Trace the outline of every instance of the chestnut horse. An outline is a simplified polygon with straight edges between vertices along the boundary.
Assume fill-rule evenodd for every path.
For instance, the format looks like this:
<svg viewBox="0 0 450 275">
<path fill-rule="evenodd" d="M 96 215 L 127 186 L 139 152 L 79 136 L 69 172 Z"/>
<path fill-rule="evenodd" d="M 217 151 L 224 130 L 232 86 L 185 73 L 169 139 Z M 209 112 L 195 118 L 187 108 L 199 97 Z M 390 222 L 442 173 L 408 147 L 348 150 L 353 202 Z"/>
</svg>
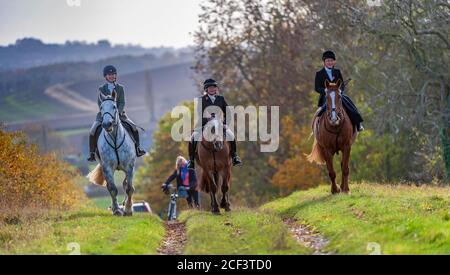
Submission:
<svg viewBox="0 0 450 275">
<path fill-rule="evenodd" d="M 197 170 L 197 186 L 202 191 L 210 194 L 212 213 L 217 214 L 221 214 L 217 200 L 216 195 L 221 188 L 222 196 L 220 207 L 231 212 L 228 192 L 231 184 L 231 167 L 230 146 L 228 142 L 224 142 L 224 135 L 223 124 L 220 119 L 213 116 L 205 126 L 203 130 L 202 139 L 199 143 L 196 156 Z"/>
<path fill-rule="evenodd" d="M 317 116 L 319 111 L 313 116 L 312 129 L 315 140 L 313 146 L 312 151 L 306 158 L 311 162 L 315 162 L 318 164 L 326 164 L 331 182 L 331 193 L 335 194 L 340 192 L 349 193 L 348 179 L 349 177 L 349 163 L 351 147 L 357 136 L 357 132 L 354 128 L 348 116 L 343 107 L 342 102 L 341 79 L 334 83 L 325 80 L 326 94 L 326 112 L 319 117 Z M 334 155 L 339 153 L 340 150 L 342 153 L 341 165 L 342 175 L 342 182 L 339 188 L 336 184 L 336 174 L 333 167 L 333 159 Z"/>
</svg>

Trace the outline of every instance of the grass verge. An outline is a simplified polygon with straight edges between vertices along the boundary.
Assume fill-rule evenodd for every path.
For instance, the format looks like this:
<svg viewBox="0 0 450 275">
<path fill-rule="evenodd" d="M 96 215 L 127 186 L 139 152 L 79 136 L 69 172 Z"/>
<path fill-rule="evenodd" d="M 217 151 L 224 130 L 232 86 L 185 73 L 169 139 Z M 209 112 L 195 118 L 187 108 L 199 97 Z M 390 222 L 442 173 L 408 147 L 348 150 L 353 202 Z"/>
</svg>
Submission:
<svg viewBox="0 0 450 275">
<path fill-rule="evenodd" d="M 255 255 L 274 254 L 310 254 L 310 250 L 298 244 L 289 233 L 287 229 L 280 218 L 273 214 L 267 213 L 261 213 L 255 210 L 245 209 L 241 209 L 227 213 L 223 213 L 219 216 L 207 212 L 199 211 L 184 211 L 180 217 L 180 221 L 186 222 L 187 234 L 187 243 L 184 252 L 186 254 L 221 254 L 228 255 L 251 254 Z"/>
<path fill-rule="evenodd" d="M 297 192 L 285 198 L 279 199 L 262 206 L 261 210 L 277 214 L 283 217 L 294 217 L 316 228 L 330 240 L 327 250 L 334 251 L 339 254 L 369 254 L 379 247 L 382 254 L 450 254 L 450 188 L 442 188 L 425 186 L 419 187 L 403 185 L 396 186 L 373 184 L 360 184 L 351 186 L 352 195 L 330 195 L 328 186 L 322 186 L 310 190 Z"/>
</svg>

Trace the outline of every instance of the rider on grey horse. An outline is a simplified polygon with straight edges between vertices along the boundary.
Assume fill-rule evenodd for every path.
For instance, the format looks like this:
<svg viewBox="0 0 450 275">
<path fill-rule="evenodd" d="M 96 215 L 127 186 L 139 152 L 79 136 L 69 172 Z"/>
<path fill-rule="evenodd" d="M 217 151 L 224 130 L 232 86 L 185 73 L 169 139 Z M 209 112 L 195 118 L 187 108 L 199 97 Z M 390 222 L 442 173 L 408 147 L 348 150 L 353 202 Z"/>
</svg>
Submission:
<svg viewBox="0 0 450 275">
<path fill-rule="evenodd" d="M 117 71 L 115 67 L 111 65 L 107 65 L 103 71 L 103 75 L 107 83 L 99 87 L 98 106 L 100 106 L 106 96 L 111 95 L 114 90 L 116 91 L 117 95 L 117 107 L 119 111 L 119 116 L 121 121 L 123 125 L 135 142 L 136 154 L 139 157 L 145 155 L 147 152 L 140 147 L 139 138 L 139 133 L 137 129 L 136 124 L 131 120 L 128 117 L 124 110 L 125 104 L 125 98 L 124 87 L 121 85 L 116 83 L 117 77 Z M 95 156 L 98 137 L 101 131 L 101 125 L 102 119 L 101 114 L 102 113 L 98 112 L 95 120 L 90 130 L 89 143 L 90 157 L 89 155 L 88 161 L 96 161 Z"/>
<path fill-rule="evenodd" d="M 319 93 L 320 95 L 318 103 L 320 110 L 318 115 L 320 116 L 326 110 L 325 106 L 326 102 L 325 95 L 325 80 L 329 80 L 331 82 L 335 82 L 339 79 L 344 83 L 343 78 L 341 73 L 339 69 L 335 68 L 336 59 L 335 54 L 331 51 L 325 51 L 322 56 L 324 67 L 320 71 L 316 72 L 315 81 L 315 91 Z M 346 94 L 342 94 L 342 104 L 352 123 L 356 128 L 358 132 L 364 130 L 362 124 L 363 120 L 357 108 L 350 98 Z M 341 86 L 342 93 L 344 93 L 345 86 L 344 84 Z"/>
<path fill-rule="evenodd" d="M 190 140 L 189 145 L 189 156 L 190 160 L 189 164 L 189 168 L 194 168 L 195 155 L 197 142 L 201 136 L 203 127 L 208 123 L 208 119 L 202 116 L 206 108 L 210 106 L 215 106 L 219 107 L 222 111 L 224 116 L 224 127 L 226 136 L 231 145 L 231 155 L 233 166 L 240 165 L 243 163 L 237 154 L 236 143 L 235 137 L 232 131 L 226 125 L 226 109 L 228 105 L 223 96 L 218 94 L 218 84 L 214 79 L 208 79 L 203 82 L 204 95 L 196 99 L 201 103 L 202 111 L 198 110 L 200 117 L 202 117 L 201 121 L 201 125 L 196 125 Z"/>
</svg>

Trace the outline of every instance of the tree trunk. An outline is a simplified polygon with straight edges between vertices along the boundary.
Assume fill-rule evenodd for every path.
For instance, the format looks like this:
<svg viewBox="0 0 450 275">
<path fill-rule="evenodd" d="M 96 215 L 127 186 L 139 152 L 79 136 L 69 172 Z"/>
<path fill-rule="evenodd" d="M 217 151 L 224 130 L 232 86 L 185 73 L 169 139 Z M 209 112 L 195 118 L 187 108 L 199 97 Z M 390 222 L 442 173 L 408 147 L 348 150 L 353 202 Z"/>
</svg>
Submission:
<svg viewBox="0 0 450 275">
<path fill-rule="evenodd" d="M 450 183 L 450 92 L 447 85 L 446 86 L 446 100 L 447 104 L 446 113 L 444 116 L 443 121 L 443 126 L 440 132 L 440 135 L 442 147 L 443 159 L 445 164 L 446 174 L 446 178 L 449 183 Z"/>
</svg>

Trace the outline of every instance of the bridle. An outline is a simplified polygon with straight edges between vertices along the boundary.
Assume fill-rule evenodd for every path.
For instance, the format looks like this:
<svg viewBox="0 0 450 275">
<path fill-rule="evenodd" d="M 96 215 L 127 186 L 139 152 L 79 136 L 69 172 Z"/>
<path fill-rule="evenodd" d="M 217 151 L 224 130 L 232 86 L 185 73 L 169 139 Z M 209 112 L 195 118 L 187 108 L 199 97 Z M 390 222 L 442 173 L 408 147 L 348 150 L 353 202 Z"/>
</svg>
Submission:
<svg viewBox="0 0 450 275">
<path fill-rule="evenodd" d="M 107 143 L 110 147 L 114 149 L 115 153 L 118 163 L 118 165 L 120 165 L 120 161 L 119 157 L 118 150 L 124 143 L 126 136 L 126 131 L 124 130 L 123 138 L 119 145 L 117 144 L 117 140 L 118 130 L 115 131 L 115 136 L 113 137 L 109 132 L 105 131 L 104 132 L 104 137 Z M 102 120 L 104 119 L 105 115 L 110 115 L 113 120 L 113 127 L 117 127 L 120 123 L 120 119 L 118 119 L 118 114 L 117 109 L 116 107 L 114 114 L 114 115 L 109 112 L 104 112 L 102 115 Z M 111 98 L 107 98 L 103 100 L 106 101 L 113 101 L 115 105 L 115 101 Z M 107 135 L 112 139 L 114 144 L 111 144 L 106 135 Z"/>
<path fill-rule="evenodd" d="M 102 115 L 102 120 L 104 119 L 105 115 L 109 115 L 113 120 L 113 124 L 115 127 L 118 123 L 117 124 L 118 118 L 117 120 L 117 115 L 118 113 L 116 108 L 114 114 L 114 115 L 109 112 L 104 112 Z M 103 102 L 107 101 L 111 101 L 116 102 L 111 98 L 107 98 L 103 100 Z"/>
<path fill-rule="evenodd" d="M 216 149 L 213 143 L 214 142 L 210 142 L 212 143 L 212 148 L 206 147 L 208 146 L 204 144 L 204 140 L 202 137 L 202 141 L 201 139 L 200 143 L 204 149 L 210 152 L 212 152 L 211 153 L 213 157 L 213 169 L 214 173 L 217 173 L 217 169 L 216 160 L 215 154 L 220 151 L 224 149 L 223 145 L 222 148 L 219 150 Z M 216 116 L 212 116 L 213 118 Z M 216 127 L 218 126 L 216 125 L 215 125 Z M 203 128 L 202 131 L 203 133 Z M 216 128 L 215 131 L 217 130 Z"/>
<path fill-rule="evenodd" d="M 337 117 L 340 122 L 339 126 L 337 130 L 338 131 L 333 131 L 327 128 L 327 123 L 324 124 L 326 131 L 333 134 L 338 135 L 342 129 L 345 121 L 345 115 L 343 115 L 342 100 L 342 93 L 339 92 L 340 96 L 341 96 L 340 101 L 340 107 L 339 112 L 337 112 L 336 111 L 336 107 L 332 108 L 334 107 L 331 107 L 331 112 L 336 112 Z M 331 116 L 330 110 L 329 112 L 327 107 L 326 114 L 326 119 L 329 119 Z M 336 104 L 335 102 L 335 106 L 336 106 Z"/>
</svg>

